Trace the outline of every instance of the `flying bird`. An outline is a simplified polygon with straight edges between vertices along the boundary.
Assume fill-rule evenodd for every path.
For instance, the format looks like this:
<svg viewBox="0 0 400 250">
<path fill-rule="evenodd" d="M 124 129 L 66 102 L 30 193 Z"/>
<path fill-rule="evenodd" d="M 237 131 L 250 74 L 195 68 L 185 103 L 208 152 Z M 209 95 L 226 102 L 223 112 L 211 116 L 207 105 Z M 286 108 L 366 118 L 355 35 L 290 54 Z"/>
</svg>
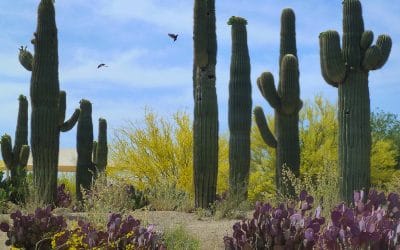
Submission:
<svg viewBox="0 0 400 250">
<path fill-rule="evenodd" d="M 106 64 L 102 63 L 98 65 L 97 68 L 104 67 L 108 67 Z"/>
<path fill-rule="evenodd" d="M 168 36 L 172 38 L 174 41 L 175 42 L 177 40 L 178 34 L 176 34 L 168 33 Z"/>
</svg>

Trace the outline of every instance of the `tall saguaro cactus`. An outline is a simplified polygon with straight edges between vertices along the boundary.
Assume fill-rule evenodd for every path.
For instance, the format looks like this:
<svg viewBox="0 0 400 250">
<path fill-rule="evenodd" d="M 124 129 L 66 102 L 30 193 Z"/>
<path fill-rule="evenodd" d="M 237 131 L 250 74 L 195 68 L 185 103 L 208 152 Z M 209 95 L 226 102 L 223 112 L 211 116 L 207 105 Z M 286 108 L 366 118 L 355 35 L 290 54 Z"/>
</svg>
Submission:
<svg viewBox="0 0 400 250">
<path fill-rule="evenodd" d="M 359 0 L 343 0 L 343 27 L 342 48 L 341 50 L 338 32 L 330 30 L 321 33 L 319 37 L 320 45 L 320 57 L 322 74 L 327 83 L 338 88 L 339 102 L 338 116 L 339 122 L 339 145 L 340 193 L 343 200 L 351 203 L 354 191 L 370 187 L 370 162 L 371 140 L 370 115 L 370 102 L 368 82 L 369 71 L 381 68 L 388 59 L 392 45 L 391 38 L 386 35 L 379 35 L 375 45 L 371 45 L 373 41 L 373 31 L 365 31 L 362 15 L 362 8 Z"/>
<path fill-rule="evenodd" d="M 80 188 L 89 189 L 91 188 L 92 183 L 98 172 L 104 172 L 107 162 L 107 155 L 108 151 L 107 144 L 107 136 L 106 132 L 107 128 L 105 119 L 99 118 L 99 131 L 98 142 L 93 141 L 92 104 L 88 100 L 82 99 L 80 102 L 80 110 L 81 110 L 77 126 L 77 160 L 76 183 L 76 189 L 77 199 L 81 201 L 82 199 L 82 194 Z"/>
<path fill-rule="evenodd" d="M 76 194 L 78 200 L 82 200 L 81 186 L 85 189 L 90 189 L 92 183 L 93 175 L 95 172 L 95 168 L 94 164 L 92 160 L 93 144 L 93 134 L 92 111 L 92 106 L 89 100 L 82 99 L 80 102 L 80 110 L 81 110 L 77 125 L 77 139 L 76 143 L 77 147 L 76 186 Z"/>
<path fill-rule="evenodd" d="M 208 208 L 210 204 L 215 200 L 216 194 L 218 163 L 218 113 L 216 89 L 215 85 L 216 81 L 215 71 L 217 46 L 216 35 L 215 4 L 215 0 L 194 0 L 194 7 L 194 71 L 194 113 L 193 136 L 194 140 L 193 149 L 194 180 L 195 194 L 195 207 Z"/>
<path fill-rule="evenodd" d="M 23 201 L 24 197 L 26 172 L 26 167 L 29 156 L 29 148 L 27 140 L 28 136 L 28 102 L 25 96 L 21 95 L 19 97 L 19 107 L 16 130 L 15 133 L 15 142 L 12 148 L 12 142 L 10 136 L 6 134 L 2 136 L 1 141 L 1 151 L 4 163 L 11 174 L 11 181 L 12 185 L 16 188 L 16 192 L 12 198 L 17 202 Z"/>
<path fill-rule="evenodd" d="M 55 199 L 57 184 L 58 161 L 60 132 L 65 132 L 70 130 L 74 126 L 78 119 L 80 111 L 77 108 L 70 119 L 64 122 L 66 107 L 66 93 L 59 90 L 58 67 L 58 49 L 57 30 L 55 18 L 55 12 L 53 0 L 41 0 L 38 9 L 38 15 L 37 28 L 32 41 L 34 45 L 34 56 L 29 56 L 30 53 L 21 47 L 20 54 L 20 63 L 28 70 L 32 70 L 30 92 L 32 112 L 31 115 L 31 145 L 33 161 L 33 168 L 34 182 L 36 186 L 36 191 L 38 195 L 44 203 L 52 203 Z"/>
<path fill-rule="evenodd" d="M 247 22 L 244 18 L 232 16 L 227 23 L 232 26 L 232 50 L 230 71 L 229 94 L 228 119 L 230 132 L 229 143 L 229 184 L 231 194 L 239 195 L 241 198 L 245 199 L 247 195 L 247 188 L 249 176 L 250 162 L 250 138 L 252 107 L 250 71 L 250 61 L 247 43 L 247 33 L 246 28 Z"/>
<path fill-rule="evenodd" d="M 300 151 L 298 121 L 299 121 L 299 112 L 302 106 L 302 101 L 300 100 L 299 71 L 297 56 L 295 29 L 295 16 L 292 9 L 283 9 L 281 17 L 281 29 L 279 66 L 279 78 L 278 89 L 275 88 L 273 75 L 269 72 L 264 72 L 257 80 L 257 84 L 261 93 L 275 111 L 275 138 L 269 128 L 263 111 L 261 107 L 255 107 L 254 112 L 256 122 L 263 139 L 271 147 L 276 148 L 276 183 L 277 191 L 286 194 L 293 194 L 293 190 L 290 183 L 288 187 L 284 186 L 282 182 L 282 166 L 286 164 L 289 169 L 297 176 L 299 175 L 300 161 Z"/>
</svg>

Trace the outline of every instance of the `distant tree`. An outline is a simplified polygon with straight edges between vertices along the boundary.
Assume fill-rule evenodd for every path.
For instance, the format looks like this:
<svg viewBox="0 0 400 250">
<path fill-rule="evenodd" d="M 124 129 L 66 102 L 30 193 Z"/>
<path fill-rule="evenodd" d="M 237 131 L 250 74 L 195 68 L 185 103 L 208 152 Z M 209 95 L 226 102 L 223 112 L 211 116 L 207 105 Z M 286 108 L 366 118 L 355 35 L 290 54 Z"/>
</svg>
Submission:
<svg viewBox="0 0 400 250">
<path fill-rule="evenodd" d="M 396 169 L 400 170 L 400 120 L 399 115 L 388 112 L 386 112 L 380 109 L 378 109 L 371 113 L 371 127 L 373 140 L 381 139 L 391 140 L 395 147 L 397 152 L 396 163 Z"/>
</svg>

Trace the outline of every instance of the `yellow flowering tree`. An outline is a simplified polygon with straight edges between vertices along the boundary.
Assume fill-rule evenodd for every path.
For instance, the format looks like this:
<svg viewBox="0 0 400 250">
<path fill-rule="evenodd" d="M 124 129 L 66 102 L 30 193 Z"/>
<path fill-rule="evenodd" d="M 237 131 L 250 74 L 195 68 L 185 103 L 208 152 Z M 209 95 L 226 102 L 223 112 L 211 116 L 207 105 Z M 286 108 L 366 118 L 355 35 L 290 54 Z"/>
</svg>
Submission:
<svg viewBox="0 0 400 250">
<path fill-rule="evenodd" d="M 151 188 L 160 185 L 167 185 L 186 192 L 190 194 L 194 194 L 193 180 L 192 153 L 193 147 L 192 124 L 187 113 L 181 112 L 177 112 L 173 114 L 172 119 L 167 119 L 160 117 L 154 112 L 150 110 L 146 110 L 144 120 L 140 122 L 130 122 L 125 126 L 116 130 L 111 148 L 111 165 L 107 167 L 108 174 L 112 176 L 122 176 L 139 189 Z M 218 193 L 227 189 L 228 177 L 228 144 L 226 136 L 221 136 L 219 143 L 219 162 L 218 185 Z"/>
</svg>

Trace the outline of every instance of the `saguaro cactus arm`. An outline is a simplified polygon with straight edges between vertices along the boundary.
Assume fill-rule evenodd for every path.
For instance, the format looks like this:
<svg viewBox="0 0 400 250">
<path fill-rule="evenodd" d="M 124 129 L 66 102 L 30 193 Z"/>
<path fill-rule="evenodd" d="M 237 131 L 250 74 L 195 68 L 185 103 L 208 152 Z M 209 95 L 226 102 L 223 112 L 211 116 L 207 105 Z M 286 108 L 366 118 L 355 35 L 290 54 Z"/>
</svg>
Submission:
<svg viewBox="0 0 400 250">
<path fill-rule="evenodd" d="M 302 106 L 302 102 L 299 96 L 300 89 L 299 88 L 299 74 L 297 58 L 293 54 L 288 54 L 283 57 L 281 64 L 280 77 L 280 90 L 281 110 L 284 114 L 289 115 L 299 111 Z"/>
<path fill-rule="evenodd" d="M 7 169 L 12 170 L 10 169 L 11 167 L 13 162 L 14 154 L 13 156 L 12 145 L 12 141 L 11 136 L 7 135 L 9 134 L 4 134 L 1 138 L 1 151 L 3 160 L 7 168 Z"/>
<path fill-rule="evenodd" d="M 364 69 L 369 70 L 375 70 L 381 68 L 386 62 L 389 56 L 391 50 L 392 42 L 390 37 L 386 35 L 380 35 L 377 40 L 376 45 L 370 46 L 365 52 L 364 58 L 362 64 Z"/>
<path fill-rule="evenodd" d="M 381 52 L 381 56 L 380 60 L 378 64 L 373 70 L 378 69 L 384 66 L 389 57 L 392 45 L 392 41 L 389 35 L 380 35 L 377 40 L 376 45 L 380 50 Z"/>
<path fill-rule="evenodd" d="M 279 109 L 281 104 L 280 101 L 281 103 L 280 97 L 279 97 L 274 84 L 274 78 L 271 72 L 263 72 L 259 78 L 257 80 L 257 85 L 260 91 L 263 96 L 268 102 L 272 108 L 277 109 Z"/>
<path fill-rule="evenodd" d="M 254 109 L 254 114 L 256 123 L 262 137 L 265 143 L 269 146 L 273 148 L 276 148 L 277 146 L 277 141 L 270 130 L 266 120 L 265 115 L 262 108 L 260 106 L 256 106 Z"/>
<path fill-rule="evenodd" d="M 105 119 L 101 118 L 99 118 L 99 130 L 98 139 L 96 147 L 96 165 L 99 171 L 104 171 L 107 165 L 108 152 L 107 137 L 107 123 Z"/>
<path fill-rule="evenodd" d="M 367 50 L 371 45 L 373 41 L 374 36 L 372 31 L 368 30 L 366 31 L 364 31 L 361 37 L 360 44 L 360 46 L 363 51 Z"/>
<path fill-rule="evenodd" d="M 320 33 L 319 37 L 320 41 L 320 58 L 322 75 L 327 82 L 328 83 L 335 87 L 337 87 L 339 83 L 343 81 L 346 75 L 346 66 L 342 56 L 342 52 L 340 46 L 339 34 L 335 31 L 330 30 L 325 32 Z"/>
<path fill-rule="evenodd" d="M 26 45 L 25 47 L 21 46 L 19 49 L 19 61 L 24 68 L 29 71 L 32 71 L 33 55 L 28 51 Z"/>
<path fill-rule="evenodd" d="M 93 141 L 93 147 L 92 158 L 92 162 L 95 164 L 97 164 L 97 143 L 98 145 L 97 141 Z"/>
<path fill-rule="evenodd" d="M 78 120 L 80 112 L 80 109 L 76 109 L 70 118 L 70 119 L 64 122 L 66 109 L 66 95 L 65 91 L 60 91 L 59 96 L 60 97 L 59 102 L 59 121 L 60 131 L 62 132 L 66 132 L 72 129 L 75 125 Z"/>
<path fill-rule="evenodd" d="M 23 145 L 21 148 L 21 150 L 19 156 L 19 160 L 20 166 L 26 166 L 29 158 L 30 148 L 28 145 Z"/>
</svg>

